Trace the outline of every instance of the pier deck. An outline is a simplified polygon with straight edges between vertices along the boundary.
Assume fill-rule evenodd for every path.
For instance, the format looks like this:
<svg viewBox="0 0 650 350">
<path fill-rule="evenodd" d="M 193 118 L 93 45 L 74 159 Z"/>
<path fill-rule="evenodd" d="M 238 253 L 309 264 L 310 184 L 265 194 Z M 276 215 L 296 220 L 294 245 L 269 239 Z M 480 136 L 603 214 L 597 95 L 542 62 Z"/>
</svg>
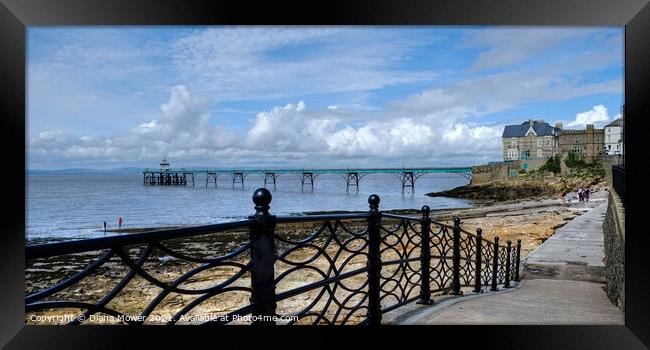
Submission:
<svg viewBox="0 0 650 350">
<path fill-rule="evenodd" d="M 183 168 L 143 169 L 143 185 L 174 185 L 187 186 L 189 181 L 194 187 L 196 174 L 205 176 L 205 183 L 206 187 L 213 183 L 216 188 L 218 178 L 222 175 L 231 177 L 233 186 L 240 183 L 243 187 L 246 176 L 256 174 L 264 177 L 264 186 L 271 184 L 275 185 L 279 176 L 285 174 L 293 174 L 299 176 L 303 188 L 307 185 L 313 188 L 316 177 L 323 174 L 336 174 L 342 176 L 346 182 L 346 190 L 353 186 L 358 189 L 360 180 L 366 175 L 379 173 L 395 175 L 400 181 L 403 189 L 409 187 L 414 189 L 416 180 L 425 174 L 436 173 L 450 173 L 457 174 L 471 181 L 472 167 L 424 167 L 420 168 L 359 168 L 355 169 L 343 168 L 301 169 L 290 168 L 268 169 L 213 169 L 205 168 L 199 169 Z"/>
</svg>

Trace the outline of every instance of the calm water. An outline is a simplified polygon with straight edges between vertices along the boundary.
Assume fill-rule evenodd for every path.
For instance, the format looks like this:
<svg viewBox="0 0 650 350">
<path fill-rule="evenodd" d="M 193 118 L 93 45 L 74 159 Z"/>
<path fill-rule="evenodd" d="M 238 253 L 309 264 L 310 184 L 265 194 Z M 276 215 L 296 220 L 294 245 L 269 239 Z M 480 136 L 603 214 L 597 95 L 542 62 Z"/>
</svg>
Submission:
<svg viewBox="0 0 650 350">
<path fill-rule="evenodd" d="M 26 205 L 27 239 L 73 239 L 104 236 L 102 228 L 105 220 L 109 228 L 116 228 L 118 215 L 123 217 L 123 228 L 174 225 L 195 225 L 231 221 L 244 218 L 254 212 L 251 196 L 255 189 L 263 185 L 263 176 L 249 175 L 242 190 L 241 183 L 233 190 L 231 178 L 220 176 L 217 189 L 205 186 L 205 176 L 196 176 L 196 187 L 154 186 L 143 186 L 141 174 L 85 174 L 81 175 L 31 175 L 27 177 Z M 456 174 L 428 174 L 417 180 L 415 194 L 409 189 L 402 193 L 400 180 L 389 174 L 369 174 L 361 180 L 359 191 L 346 192 L 344 179 L 339 175 L 325 174 L 317 177 L 313 191 L 307 187 L 303 192 L 298 175 L 286 175 L 279 176 L 276 188 L 270 188 L 273 195 L 270 212 L 276 215 L 298 214 L 302 212 L 339 210 L 350 211 L 362 211 L 368 209 L 367 197 L 375 192 L 381 197 L 380 209 L 418 209 L 427 204 L 433 209 L 467 207 L 472 205 L 472 201 L 449 198 L 431 198 L 424 195 L 428 192 L 444 190 L 467 184 L 467 180 Z"/>
</svg>

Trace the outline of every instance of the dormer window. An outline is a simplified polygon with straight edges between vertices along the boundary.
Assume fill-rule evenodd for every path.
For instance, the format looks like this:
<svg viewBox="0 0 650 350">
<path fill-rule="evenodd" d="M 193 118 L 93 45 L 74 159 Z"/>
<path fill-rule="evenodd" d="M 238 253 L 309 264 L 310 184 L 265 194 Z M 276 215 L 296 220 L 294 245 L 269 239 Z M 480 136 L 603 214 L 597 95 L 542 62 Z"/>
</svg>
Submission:
<svg viewBox="0 0 650 350">
<path fill-rule="evenodd" d="M 527 130 L 526 136 L 529 136 L 531 134 L 535 135 L 536 137 L 537 135 L 532 126 L 530 128 L 529 126 L 528 132 Z"/>
</svg>

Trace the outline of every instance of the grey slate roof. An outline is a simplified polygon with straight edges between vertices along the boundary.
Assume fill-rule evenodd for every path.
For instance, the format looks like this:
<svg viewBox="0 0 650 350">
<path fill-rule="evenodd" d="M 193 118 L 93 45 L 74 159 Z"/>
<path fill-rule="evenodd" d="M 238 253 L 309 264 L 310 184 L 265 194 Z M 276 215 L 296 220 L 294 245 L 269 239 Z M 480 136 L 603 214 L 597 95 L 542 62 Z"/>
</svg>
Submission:
<svg viewBox="0 0 650 350">
<path fill-rule="evenodd" d="M 613 121 L 605 126 L 605 127 L 616 126 L 621 126 L 622 122 L 622 118 L 618 118 Z"/>
<path fill-rule="evenodd" d="M 502 138 L 521 137 L 525 137 L 527 132 L 530 126 L 528 121 L 518 125 L 507 125 L 504 129 L 502 136 Z M 560 130 L 551 126 L 547 123 L 534 123 L 533 128 L 537 136 L 556 136 Z"/>
</svg>

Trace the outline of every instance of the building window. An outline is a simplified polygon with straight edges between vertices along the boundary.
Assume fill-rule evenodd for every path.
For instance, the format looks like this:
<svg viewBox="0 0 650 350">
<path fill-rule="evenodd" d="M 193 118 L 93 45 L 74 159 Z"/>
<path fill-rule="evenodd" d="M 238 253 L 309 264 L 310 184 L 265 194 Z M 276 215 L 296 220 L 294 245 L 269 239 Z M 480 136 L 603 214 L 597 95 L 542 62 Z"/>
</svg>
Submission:
<svg viewBox="0 0 650 350">
<path fill-rule="evenodd" d="M 517 144 L 515 140 L 511 141 L 511 148 L 516 148 Z"/>
<path fill-rule="evenodd" d="M 537 152 L 537 156 L 538 158 L 542 158 L 543 154 L 543 153 L 542 149 L 538 149 Z"/>
<path fill-rule="evenodd" d="M 542 147 L 542 144 L 543 140 L 542 139 L 538 139 L 537 142 L 537 147 Z"/>
</svg>

